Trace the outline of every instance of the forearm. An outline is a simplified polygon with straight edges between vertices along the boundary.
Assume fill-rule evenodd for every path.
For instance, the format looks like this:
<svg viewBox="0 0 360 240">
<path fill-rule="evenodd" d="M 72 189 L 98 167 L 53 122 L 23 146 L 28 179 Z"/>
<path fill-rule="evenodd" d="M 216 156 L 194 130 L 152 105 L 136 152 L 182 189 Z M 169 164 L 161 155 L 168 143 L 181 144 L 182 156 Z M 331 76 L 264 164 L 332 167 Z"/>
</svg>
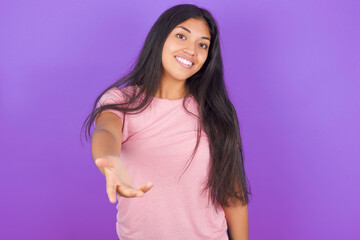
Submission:
<svg viewBox="0 0 360 240">
<path fill-rule="evenodd" d="M 224 207 L 225 214 L 229 229 L 230 236 L 232 240 L 247 240 L 249 239 L 248 218 L 248 209 L 247 205 L 243 206 L 238 205 L 240 206 L 234 207 L 230 207 L 228 208 Z"/>
<path fill-rule="evenodd" d="M 92 135 L 92 140 L 91 147 L 92 157 L 94 161 L 98 158 L 103 157 L 108 155 L 119 156 L 120 156 L 121 147 L 121 143 L 119 139 L 118 139 L 109 131 L 105 129 L 95 129 Z M 100 171 L 104 174 L 103 170 L 99 168 Z"/>
</svg>

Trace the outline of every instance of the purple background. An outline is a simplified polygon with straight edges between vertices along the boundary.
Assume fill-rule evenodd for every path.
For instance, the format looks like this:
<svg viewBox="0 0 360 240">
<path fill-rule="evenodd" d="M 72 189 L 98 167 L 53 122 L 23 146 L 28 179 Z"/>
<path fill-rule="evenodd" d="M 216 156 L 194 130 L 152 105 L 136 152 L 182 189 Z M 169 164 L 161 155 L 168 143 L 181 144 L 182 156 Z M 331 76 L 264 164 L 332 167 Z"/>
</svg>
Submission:
<svg viewBox="0 0 360 240">
<path fill-rule="evenodd" d="M 105 188 L 105 179 L 93 163 L 89 143 L 79 141 L 80 127 L 100 92 L 127 72 L 139 51 L 150 28 L 163 11 L 178 3 L 194 3 L 211 11 L 219 24 L 226 82 L 232 101 L 237 108 L 245 152 L 245 165 L 253 193 L 249 208 L 250 239 L 360 239 L 360 173 L 360 1 L 280 1 L 217 1 L 102 1 L 98 0 L 76 1 L 8 1 L 0 2 L 0 146 L 1 160 L 0 191 L 0 239 L 115 239 L 116 207 L 108 201 Z"/>
</svg>

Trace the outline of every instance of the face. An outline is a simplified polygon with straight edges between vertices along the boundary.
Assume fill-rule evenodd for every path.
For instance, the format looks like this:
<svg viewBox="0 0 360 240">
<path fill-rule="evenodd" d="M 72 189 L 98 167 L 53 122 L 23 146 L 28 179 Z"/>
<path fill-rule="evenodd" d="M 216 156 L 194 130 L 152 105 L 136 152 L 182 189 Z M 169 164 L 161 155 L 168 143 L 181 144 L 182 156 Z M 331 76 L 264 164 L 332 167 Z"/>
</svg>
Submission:
<svg viewBox="0 0 360 240">
<path fill-rule="evenodd" d="M 210 33 L 207 25 L 205 21 L 191 18 L 177 25 L 168 36 L 163 47 L 162 57 L 163 75 L 163 80 L 166 79 L 185 80 L 198 72 L 205 62 L 207 58 L 210 45 Z"/>
</svg>

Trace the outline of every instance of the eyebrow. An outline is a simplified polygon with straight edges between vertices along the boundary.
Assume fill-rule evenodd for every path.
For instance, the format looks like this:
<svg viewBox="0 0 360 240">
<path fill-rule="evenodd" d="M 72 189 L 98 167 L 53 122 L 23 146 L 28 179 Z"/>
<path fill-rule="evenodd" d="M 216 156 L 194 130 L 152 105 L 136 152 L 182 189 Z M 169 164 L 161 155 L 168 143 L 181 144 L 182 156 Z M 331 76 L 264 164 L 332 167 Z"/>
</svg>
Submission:
<svg viewBox="0 0 360 240">
<path fill-rule="evenodd" d="M 183 26 L 178 26 L 175 28 L 181 28 L 190 33 L 192 32 L 187 28 Z M 203 37 L 205 36 L 201 37 L 202 39 L 206 39 L 210 41 L 211 40 L 207 37 Z"/>
</svg>

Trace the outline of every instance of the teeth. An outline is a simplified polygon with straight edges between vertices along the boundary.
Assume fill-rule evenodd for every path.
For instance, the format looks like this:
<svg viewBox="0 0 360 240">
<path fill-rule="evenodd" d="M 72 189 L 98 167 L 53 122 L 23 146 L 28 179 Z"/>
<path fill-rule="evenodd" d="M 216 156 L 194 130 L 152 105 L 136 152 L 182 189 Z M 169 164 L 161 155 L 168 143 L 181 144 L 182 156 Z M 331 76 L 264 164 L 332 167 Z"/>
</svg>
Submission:
<svg viewBox="0 0 360 240">
<path fill-rule="evenodd" d="M 191 65 L 193 64 L 189 61 L 179 57 L 176 57 L 177 59 L 183 63 L 184 63 L 190 66 Z"/>
</svg>

